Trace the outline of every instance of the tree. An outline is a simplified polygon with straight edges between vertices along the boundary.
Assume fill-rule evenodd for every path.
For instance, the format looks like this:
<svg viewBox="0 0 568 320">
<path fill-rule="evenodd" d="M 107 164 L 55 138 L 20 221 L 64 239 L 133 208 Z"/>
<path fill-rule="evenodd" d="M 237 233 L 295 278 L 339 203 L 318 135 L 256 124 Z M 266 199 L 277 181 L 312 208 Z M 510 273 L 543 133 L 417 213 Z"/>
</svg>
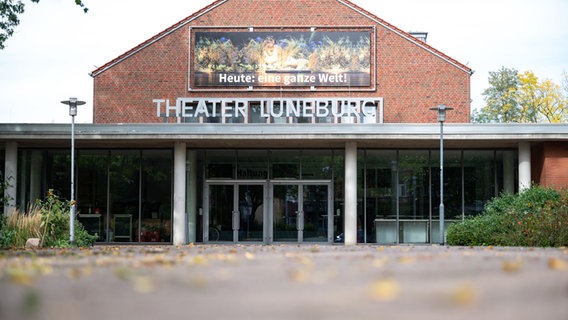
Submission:
<svg viewBox="0 0 568 320">
<path fill-rule="evenodd" d="M 519 76 L 521 86 L 519 92 L 519 101 L 521 106 L 522 112 L 521 122 L 533 123 L 544 122 L 557 123 L 562 122 L 566 122 L 568 113 L 566 106 L 566 101 L 562 95 L 561 87 L 547 79 L 540 83 L 532 71 L 527 71 Z"/>
<path fill-rule="evenodd" d="M 12 36 L 15 28 L 20 24 L 19 16 L 24 13 L 25 5 L 21 0 L 0 0 L 0 50 L 5 48 L 4 44 L 8 38 Z M 85 13 L 88 12 L 88 8 L 86 8 L 82 0 L 74 0 L 75 4 L 82 8 Z M 35 3 L 37 3 L 41 0 L 30 0 Z"/>
<path fill-rule="evenodd" d="M 491 86 L 483 92 L 487 105 L 479 111 L 475 111 L 472 116 L 472 122 L 491 122 L 504 123 L 508 122 L 519 123 L 537 123 L 548 122 L 553 123 L 568 122 L 568 75 L 564 74 L 564 82 L 562 87 L 547 79 L 540 81 L 532 71 L 526 71 L 522 74 L 513 69 L 503 68 L 497 72 L 490 72 L 489 82 Z"/>
</svg>

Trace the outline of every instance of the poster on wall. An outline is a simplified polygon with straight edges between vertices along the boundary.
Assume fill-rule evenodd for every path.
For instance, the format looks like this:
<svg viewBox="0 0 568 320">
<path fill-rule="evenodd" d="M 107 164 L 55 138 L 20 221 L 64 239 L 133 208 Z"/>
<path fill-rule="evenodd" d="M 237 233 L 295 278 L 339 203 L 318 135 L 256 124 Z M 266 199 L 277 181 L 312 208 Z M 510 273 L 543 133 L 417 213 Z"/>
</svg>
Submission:
<svg viewBox="0 0 568 320">
<path fill-rule="evenodd" d="M 190 75 L 194 87 L 258 86 L 263 87 L 366 87 L 370 86 L 371 31 L 356 31 L 326 32 L 320 31 L 298 32 L 220 32 L 196 31 L 193 48 L 193 68 L 190 67 Z"/>
</svg>

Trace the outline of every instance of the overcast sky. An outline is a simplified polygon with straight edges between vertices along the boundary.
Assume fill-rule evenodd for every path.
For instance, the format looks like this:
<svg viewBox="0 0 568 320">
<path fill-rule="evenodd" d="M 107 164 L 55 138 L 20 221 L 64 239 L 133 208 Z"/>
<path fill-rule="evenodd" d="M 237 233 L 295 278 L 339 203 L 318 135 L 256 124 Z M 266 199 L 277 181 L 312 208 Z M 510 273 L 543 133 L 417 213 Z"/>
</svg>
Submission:
<svg viewBox="0 0 568 320">
<path fill-rule="evenodd" d="M 43 0 L 36 4 L 26 0 L 26 10 L 14 35 L 5 43 L 6 48 L 0 51 L 0 123 L 69 123 L 68 107 L 59 102 L 74 96 L 88 103 L 79 109 L 76 123 L 92 123 L 93 81 L 90 72 L 209 4 L 213 0 L 84 0 L 90 11 L 86 14 L 70 0 Z M 499 70 L 503 66 L 521 71 L 531 70 L 541 79 L 548 78 L 560 85 L 563 71 L 568 71 L 568 0 L 480 0 L 472 1 L 438 0 L 351 0 L 356 4 L 402 30 L 428 32 L 428 44 L 475 70 L 471 80 L 472 108 L 481 108 L 484 103 L 481 93 L 488 85 L 488 72 Z"/>
</svg>

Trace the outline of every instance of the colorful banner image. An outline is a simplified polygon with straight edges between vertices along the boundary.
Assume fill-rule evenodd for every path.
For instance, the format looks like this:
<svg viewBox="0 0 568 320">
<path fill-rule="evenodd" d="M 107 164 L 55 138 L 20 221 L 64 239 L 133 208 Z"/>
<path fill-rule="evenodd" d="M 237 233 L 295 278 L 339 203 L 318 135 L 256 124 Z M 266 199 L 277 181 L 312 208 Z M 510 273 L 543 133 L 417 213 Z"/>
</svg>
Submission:
<svg viewBox="0 0 568 320">
<path fill-rule="evenodd" d="M 193 68 L 190 67 L 190 77 L 193 76 L 194 87 L 221 86 L 249 86 L 295 87 L 299 86 L 356 87 L 370 87 L 371 31 L 313 32 L 195 32 L 195 42 L 193 54 Z"/>
</svg>

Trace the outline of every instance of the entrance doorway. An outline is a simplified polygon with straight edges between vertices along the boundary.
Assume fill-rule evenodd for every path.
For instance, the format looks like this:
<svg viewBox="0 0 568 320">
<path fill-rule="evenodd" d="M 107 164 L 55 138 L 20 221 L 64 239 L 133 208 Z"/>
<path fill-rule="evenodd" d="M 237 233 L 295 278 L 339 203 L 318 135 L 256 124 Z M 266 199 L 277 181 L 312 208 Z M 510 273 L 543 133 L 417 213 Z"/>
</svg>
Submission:
<svg viewBox="0 0 568 320">
<path fill-rule="evenodd" d="M 244 181 L 240 182 L 230 181 L 216 181 L 205 183 L 205 193 L 203 218 L 203 238 L 206 243 L 226 242 L 239 243 L 260 243 L 287 242 L 300 243 L 304 242 L 321 243 L 329 243 L 333 242 L 332 187 L 331 181 L 274 181 L 266 182 Z"/>
</svg>

